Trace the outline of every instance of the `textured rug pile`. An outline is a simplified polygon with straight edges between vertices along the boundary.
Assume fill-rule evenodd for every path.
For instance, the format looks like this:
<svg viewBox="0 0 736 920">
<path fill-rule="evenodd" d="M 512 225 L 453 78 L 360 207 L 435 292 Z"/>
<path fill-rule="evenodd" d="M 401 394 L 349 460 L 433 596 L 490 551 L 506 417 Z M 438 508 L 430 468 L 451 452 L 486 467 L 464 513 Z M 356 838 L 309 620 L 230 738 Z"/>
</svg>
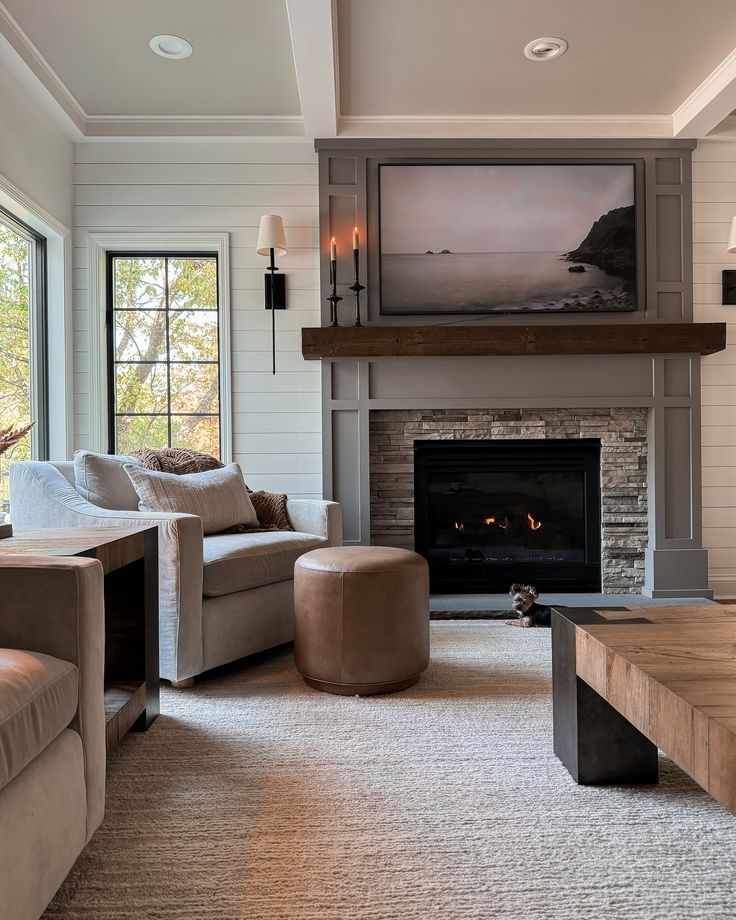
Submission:
<svg viewBox="0 0 736 920">
<path fill-rule="evenodd" d="M 163 691 L 162 715 L 146 734 L 128 736 L 110 758 L 106 820 L 43 918 L 71 920 L 472 920 L 500 918 L 681 920 L 736 917 L 736 820 L 663 757 L 658 787 L 578 788 L 551 752 L 550 631 L 511 629 L 489 621 L 432 623 L 432 665 L 418 686 L 397 695 L 362 699 L 332 696 L 307 688 L 295 672 L 290 650 L 282 650 L 199 681 L 191 691 Z"/>
</svg>

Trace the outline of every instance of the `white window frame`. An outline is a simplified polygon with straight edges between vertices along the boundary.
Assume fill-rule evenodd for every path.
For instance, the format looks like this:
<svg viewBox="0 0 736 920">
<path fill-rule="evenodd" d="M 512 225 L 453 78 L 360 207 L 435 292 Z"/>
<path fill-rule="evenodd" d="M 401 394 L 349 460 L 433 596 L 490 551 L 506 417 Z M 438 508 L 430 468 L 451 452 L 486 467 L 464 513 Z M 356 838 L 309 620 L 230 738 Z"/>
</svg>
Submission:
<svg viewBox="0 0 736 920">
<path fill-rule="evenodd" d="M 11 182 L 0 175 L 0 206 L 46 239 L 46 329 L 47 341 L 55 346 L 47 348 L 47 377 L 48 449 L 50 458 L 66 458 L 72 455 L 74 446 L 73 335 L 73 322 L 71 289 L 72 267 L 71 263 L 72 237 L 71 230 L 58 221 Z"/>
<path fill-rule="evenodd" d="M 218 257 L 220 420 L 221 460 L 225 465 L 233 461 L 230 306 L 229 233 L 124 232 L 88 233 L 89 297 L 89 341 L 90 417 L 89 448 L 106 453 L 109 445 L 107 342 L 106 337 L 106 287 L 107 253 L 112 251 L 116 254 L 151 252 L 169 252 L 181 254 L 209 251 Z"/>
</svg>

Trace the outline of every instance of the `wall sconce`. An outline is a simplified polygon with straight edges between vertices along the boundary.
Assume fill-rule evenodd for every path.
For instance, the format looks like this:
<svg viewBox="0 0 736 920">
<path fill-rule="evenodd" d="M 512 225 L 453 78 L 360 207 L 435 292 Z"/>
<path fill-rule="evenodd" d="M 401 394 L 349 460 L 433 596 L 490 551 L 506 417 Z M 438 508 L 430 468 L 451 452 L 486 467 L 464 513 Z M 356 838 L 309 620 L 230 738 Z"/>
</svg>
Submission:
<svg viewBox="0 0 736 920">
<path fill-rule="evenodd" d="M 265 274 L 265 308 L 272 311 L 272 373 L 276 374 L 275 355 L 276 350 L 275 331 L 275 309 L 286 309 L 285 296 L 285 276 L 275 274 L 278 270 L 275 264 L 275 254 L 283 255 L 288 252 L 282 218 L 278 215 L 269 214 L 261 216 L 257 241 L 257 254 L 270 257 L 269 274 Z"/>
<path fill-rule="evenodd" d="M 722 304 L 727 305 L 736 305 L 736 270 L 722 270 Z M 736 216 L 732 220 L 729 238 L 726 250 L 729 253 L 736 253 Z"/>
</svg>

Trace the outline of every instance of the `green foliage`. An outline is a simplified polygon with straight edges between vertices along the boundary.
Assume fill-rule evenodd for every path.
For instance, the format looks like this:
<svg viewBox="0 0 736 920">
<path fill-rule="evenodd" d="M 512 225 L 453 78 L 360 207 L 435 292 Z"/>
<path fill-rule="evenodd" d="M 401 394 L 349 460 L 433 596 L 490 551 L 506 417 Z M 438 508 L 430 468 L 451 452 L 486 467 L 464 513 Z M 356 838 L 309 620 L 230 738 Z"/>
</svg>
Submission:
<svg viewBox="0 0 736 920">
<path fill-rule="evenodd" d="M 116 385 L 116 412 L 125 416 L 116 420 L 116 450 L 127 451 L 145 446 L 152 447 L 176 446 L 192 448 L 219 456 L 219 377 L 217 364 L 218 356 L 217 293 L 217 267 L 215 259 L 179 258 L 167 260 L 162 258 L 116 258 L 114 278 Z M 172 412 L 170 440 L 168 417 Z M 215 417 L 196 417 L 209 413 Z"/>
<path fill-rule="evenodd" d="M 30 422 L 31 396 L 29 291 L 30 247 L 28 241 L 0 222 L 0 427 L 19 427 Z M 29 459 L 31 455 L 30 433 L 0 457 L 0 515 L 7 510 L 8 495 L 7 472 L 9 464 L 14 461 Z"/>
</svg>

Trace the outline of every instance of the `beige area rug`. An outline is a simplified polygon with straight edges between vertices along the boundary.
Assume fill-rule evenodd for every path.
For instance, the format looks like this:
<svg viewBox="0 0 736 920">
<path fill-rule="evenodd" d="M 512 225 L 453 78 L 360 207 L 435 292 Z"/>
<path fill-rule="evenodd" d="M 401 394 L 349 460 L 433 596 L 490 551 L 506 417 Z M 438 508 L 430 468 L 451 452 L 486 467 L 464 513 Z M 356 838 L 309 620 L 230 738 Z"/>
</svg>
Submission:
<svg viewBox="0 0 736 920">
<path fill-rule="evenodd" d="M 294 671 L 290 651 L 283 650 L 201 681 L 192 691 L 163 691 L 163 714 L 146 734 L 129 736 L 110 759 L 106 820 L 44 917 L 87 920 L 484 920 L 488 918 L 610 918 L 679 920 L 736 917 L 736 820 L 664 758 L 658 787 L 578 788 L 551 751 L 550 632 L 473 622 L 433 622 L 432 665 L 418 686 L 393 696 L 358 699 L 332 696 L 307 688 Z"/>
</svg>

